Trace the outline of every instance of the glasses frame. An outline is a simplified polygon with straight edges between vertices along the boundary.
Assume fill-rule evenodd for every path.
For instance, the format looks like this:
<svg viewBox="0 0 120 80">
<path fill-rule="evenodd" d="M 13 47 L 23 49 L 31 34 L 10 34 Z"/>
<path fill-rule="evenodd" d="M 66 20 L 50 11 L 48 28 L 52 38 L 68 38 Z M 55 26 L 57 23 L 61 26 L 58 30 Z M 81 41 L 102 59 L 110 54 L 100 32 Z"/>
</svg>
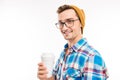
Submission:
<svg viewBox="0 0 120 80">
<path fill-rule="evenodd" d="M 69 27 L 67 21 L 63 22 L 61 22 L 55 23 L 56 27 L 59 29 L 63 28 L 65 26 L 69 28 L 70 27 L 74 26 L 74 22 L 81 19 L 78 19 L 80 18 L 72 20 L 71 21 L 72 25 L 70 26 Z M 70 19 L 69 18 L 69 20 L 70 20 Z"/>
</svg>

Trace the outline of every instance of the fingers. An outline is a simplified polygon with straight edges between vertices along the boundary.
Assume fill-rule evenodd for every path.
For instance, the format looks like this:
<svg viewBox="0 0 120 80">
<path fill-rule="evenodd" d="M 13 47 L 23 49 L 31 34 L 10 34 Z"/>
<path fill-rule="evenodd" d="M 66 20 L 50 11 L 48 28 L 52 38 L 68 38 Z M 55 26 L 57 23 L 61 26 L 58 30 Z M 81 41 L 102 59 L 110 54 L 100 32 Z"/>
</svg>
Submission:
<svg viewBox="0 0 120 80">
<path fill-rule="evenodd" d="M 39 63 L 38 65 L 38 69 L 39 73 L 43 73 L 44 75 L 44 73 L 48 73 L 47 70 L 47 69 L 43 63 Z"/>
<path fill-rule="evenodd" d="M 43 63 L 39 63 L 38 66 L 38 70 L 42 70 L 46 69 L 46 68 Z"/>
<path fill-rule="evenodd" d="M 48 73 L 47 69 L 43 63 L 39 63 L 38 66 L 38 71 L 37 76 L 39 79 L 43 79 L 42 80 L 47 78 L 47 73 Z"/>
<path fill-rule="evenodd" d="M 38 75 L 43 75 L 48 73 L 49 72 L 45 69 L 47 68 L 42 68 L 44 69 L 38 69 Z"/>
<path fill-rule="evenodd" d="M 47 79 L 47 75 L 45 74 L 43 75 L 37 75 L 37 76 L 40 80 Z"/>
</svg>

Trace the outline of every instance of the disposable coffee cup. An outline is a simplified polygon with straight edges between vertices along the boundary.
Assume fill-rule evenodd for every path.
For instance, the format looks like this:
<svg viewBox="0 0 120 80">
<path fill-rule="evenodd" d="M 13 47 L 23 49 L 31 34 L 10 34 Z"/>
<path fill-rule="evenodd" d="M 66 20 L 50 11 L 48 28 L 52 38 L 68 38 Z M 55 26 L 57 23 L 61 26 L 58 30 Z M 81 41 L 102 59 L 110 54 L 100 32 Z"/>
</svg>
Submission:
<svg viewBox="0 0 120 80">
<path fill-rule="evenodd" d="M 49 79 L 52 75 L 52 72 L 54 64 L 55 57 L 53 53 L 43 53 L 41 56 L 41 61 L 43 62 L 46 67 L 48 72 L 47 76 Z"/>
</svg>

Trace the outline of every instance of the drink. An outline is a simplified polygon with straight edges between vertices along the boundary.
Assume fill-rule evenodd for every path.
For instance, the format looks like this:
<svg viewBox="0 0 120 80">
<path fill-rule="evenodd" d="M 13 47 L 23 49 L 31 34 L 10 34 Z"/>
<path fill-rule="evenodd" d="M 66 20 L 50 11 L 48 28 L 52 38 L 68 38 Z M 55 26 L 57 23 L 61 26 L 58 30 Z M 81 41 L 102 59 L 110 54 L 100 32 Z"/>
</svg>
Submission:
<svg viewBox="0 0 120 80">
<path fill-rule="evenodd" d="M 52 76 L 52 68 L 53 70 L 55 56 L 51 53 L 43 53 L 41 56 L 41 60 L 45 65 L 47 67 L 48 75 L 47 73 L 48 78 Z"/>
</svg>

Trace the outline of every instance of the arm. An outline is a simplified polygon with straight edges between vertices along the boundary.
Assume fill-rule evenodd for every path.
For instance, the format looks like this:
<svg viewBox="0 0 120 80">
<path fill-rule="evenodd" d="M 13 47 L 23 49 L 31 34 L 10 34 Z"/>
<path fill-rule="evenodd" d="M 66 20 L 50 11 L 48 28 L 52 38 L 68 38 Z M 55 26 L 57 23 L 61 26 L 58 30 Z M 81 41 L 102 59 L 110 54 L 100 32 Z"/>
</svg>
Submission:
<svg viewBox="0 0 120 80">
<path fill-rule="evenodd" d="M 106 80 L 108 78 L 107 71 L 105 64 L 101 57 L 101 56 L 96 55 L 92 57 L 88 57 L 90 58 L 88 59 L 84 68 L 84 71 L 83 76 L 84 74 L 84 79 L 82 80 Z"/>
</svg>

